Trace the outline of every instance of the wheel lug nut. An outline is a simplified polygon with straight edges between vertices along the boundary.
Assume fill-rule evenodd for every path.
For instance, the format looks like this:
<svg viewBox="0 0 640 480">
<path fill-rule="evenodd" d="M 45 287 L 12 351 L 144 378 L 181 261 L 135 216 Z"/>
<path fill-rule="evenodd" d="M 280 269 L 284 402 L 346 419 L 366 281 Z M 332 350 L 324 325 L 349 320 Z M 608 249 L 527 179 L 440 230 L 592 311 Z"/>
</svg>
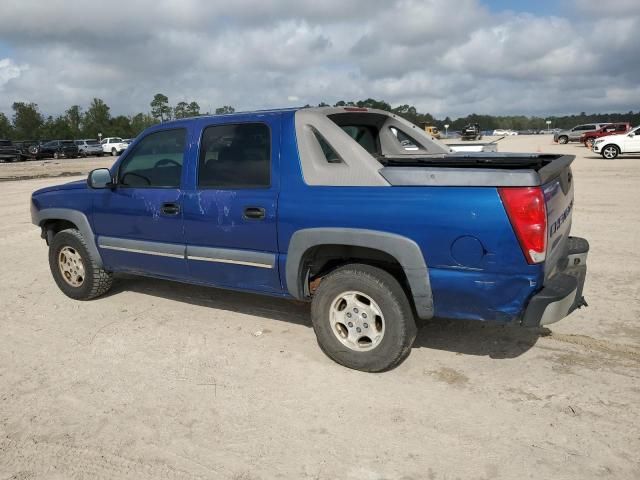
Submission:
<svg viewBox="0 0 640 480">
<path fill-rule="evenodd" d="M 351 316 L 351 313 L 346 313 L 347 318 L 351 318 L 352 314 Z"/>
<path fill-rule="evenodd" d="M 348 326 L 351 327 L 353 327 L 353 323 L 352 322 L 348 322 Z"/>
<path fill-rule="evenodd" d="M 362 313 L 362 317 L 366 319 L 367 318 L 367 314 L 366 313 Z"/>
<path fill-rule="evenodd" d="M 356 329 L 359 334 L 361 332 L 361 328 L 359 327 L 356 328 Z"/>
<path fill-rule="evenodd" d="M 364 323 L 363 325 L 366 330 L 368 327 L 369 327 L 367 323 Z"/>
<path fill-rule="evenodd" d="M 353 309 L 354 313 L 358 314 L 356 313 L 358 313 L 358 309 L 356 308 Z"/>
</svg>

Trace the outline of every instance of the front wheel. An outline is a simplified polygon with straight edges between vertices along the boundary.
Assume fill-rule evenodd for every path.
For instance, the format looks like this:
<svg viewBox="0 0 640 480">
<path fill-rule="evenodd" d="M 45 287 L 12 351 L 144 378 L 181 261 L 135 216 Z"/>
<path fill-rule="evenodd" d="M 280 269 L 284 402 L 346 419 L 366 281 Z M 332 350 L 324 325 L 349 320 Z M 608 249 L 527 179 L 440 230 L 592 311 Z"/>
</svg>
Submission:
<svg viewBox="0 0 640 480">
<path fill-rule="evenodd" d="M 113 278 L 111 273 L 101 268 L 91 256 L 85 241 L 79 231 L 75 229 L 66 229 L 56 234 L 49 248 L 49 263 L 52 274 L 56 283 L 62 292 L 69 297 L 78 300 L 89 300 L 104 294 L 111 288 Z"/>
<path fill-rule="evenodd" d="M 568 137 L 566 136 L 562 136 L 558 138 L 558 142 L 561 144 L 567 144 L 568 142 Z"/>
<path fill-rule="evenodd" d="M 117 150 L 114 148 L 112 148 L 111 153 L 112 156 L 117 156 Z"/>
<path fill-rule="evenodd" d="M 396 279 L 384 270 L 364 264 L 354 264 L 341 267 L 324 277 L 313 297 L 311 311 L 313 325 L 319 345 L 326 355 L 338 363 L 349 368 L 369 372 L 379 372 L 391 369 L 401 363 L 409 354 L 417 331 L 411 306 L 403 289 Z"/>
<path fill-rule="evenodd" d="M 608 159 L 615 159 L 619 154 L 620 153 L 618 147 L 614 145 L 606 145 L 606 146 L 602 148 L 601 154 L 603 158 Z"/>
</svg>

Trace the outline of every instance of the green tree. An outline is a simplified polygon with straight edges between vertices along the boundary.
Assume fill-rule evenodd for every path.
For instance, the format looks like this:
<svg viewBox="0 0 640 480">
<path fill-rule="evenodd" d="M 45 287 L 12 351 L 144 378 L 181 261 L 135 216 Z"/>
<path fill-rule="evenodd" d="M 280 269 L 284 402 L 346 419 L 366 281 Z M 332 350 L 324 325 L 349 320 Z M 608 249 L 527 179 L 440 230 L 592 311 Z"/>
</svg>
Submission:
<svg viewBox="0 0 640 480">
<path fill-rule="evenodd" d="M 157 120 L 152 117 L 150 114 L 139 113 L 133 116 L 132 116 L 130 120 L 132 136 L 136 136 L 140 134 L 144 130 L 150 126 L 156 124 Z"/>
<path fill-rule="evenodd" d="M 14 102 L 12 108 L 14 112 L 13 119 L 13 124 L 16 139 L 20 140 L 33 139 L 37 139 L 40 134 L 40 129 L 44 122 L 43 118 L 38 108 L 38 105 L 34 103 Z"/>
<path fill-rule="evenodd" d="M 191 101 L 187 107 L 187 116 L 191 117 L 200 115 L 200 107 L 198 103 L 194 101 Z"/>
<path fill-rule="evenodd" d="M 133 136 L 133 130 L 131 124 L 131 120 L 125 116 L 121 115 L 112 118 L 110 122 L 109 135 L 120 136 L 118 137 L 129 138 Z"/>
<path fill-rule="evenodd" d="M 71 133 L 71 138 L 78 139 L 81 135 L 81 130 L 82 116 L 81 107 L 77 105 L 72 105 L 65 113 L 66 119 L 69 129 Z"/>
<path fill-rule="evenodd" d="M 230 114 L 235 112 L 235 108 L 231 106 L 225 106 L 227 105 L 220 107 L 216 108 L 215 113 L 216 115 L 221 114 Z"/>
<path fill-rule="evenodd" d="M 171 108 L 168 103 L 169 101 L 167 96 L 158 92 L 154 97 L 150 104 L 151 108 L 151 113 L 153 117 L 158 119 L 163 122 L 170 119 L 171 115 Z"/>
<path fill-rule="evenodd" d="M 178 103 L 177 103 L 174 109 L 174 118 L 178 119 L 185 118 L 188 116 L 188 106 L 187 102 L 182 101 Z"/>
<path fill-rule="evenodd" d="M 0 112 L 0 139 L 11 139 L 14 135 L 14 131 L 12 125 L 7 117 L 4 113 Z"/>
<path fill-rule="evenodd" d="M 64 115 L 57 116 L 59 117 L 48 116 L 44 122 L 40 130 L 41 138 L 46 139 L 73 139 L 73 135 L 66 116 Z"/>
<path fill-rule="evenodd" d="M 98 133 L 102 133 L 103 137 L 109 136 L 110 118 L 111 120 L 110 109 L 104 101 L 98 98 L 94 98 L 83 117 L 82 126 L 83 135 L 89 138 L 98 138 Z"/>
</svg>

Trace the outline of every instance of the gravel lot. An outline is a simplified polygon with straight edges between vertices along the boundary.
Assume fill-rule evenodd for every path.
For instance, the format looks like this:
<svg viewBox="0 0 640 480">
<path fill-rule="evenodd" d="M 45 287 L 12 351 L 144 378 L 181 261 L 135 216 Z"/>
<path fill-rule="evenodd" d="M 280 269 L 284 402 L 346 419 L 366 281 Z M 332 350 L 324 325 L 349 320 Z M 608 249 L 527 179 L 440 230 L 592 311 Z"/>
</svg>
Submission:
<svg viewBox="0 0 640 480">
<path fill-rule="evenodd" d="M 586 298 L 590 305 L 541 333 L 474 322 L 431 321 L 423 325 L 410 358 L 394 371 L 376 375 L 347 370 L 331 362 L 317 348 L 305 304 L 146 279 L 121 278 L 110 295 L 87 303 L 71 301 L 57 289 L 48 270 L 46 246 L 30 221 L 28 201 L 31 190 L 62 181 L 58 178 L 0 182 L 0 265 L 0 479 L 279 479 L 503 479 L 526 478 L 567 479 L 640 479 L 640 253 L 640 157 L 605 162 L 577 144 L 553 145 L 548 136 L 510 137 L 501 142 L 500 151 L 550 151 L 577 154 L 574 171 L 577 186 L 573 233 L 588 238 L 591 244 Z M 0 165 L 0 179 L 25 169 L 24 177 L 84 170 L 112 163 L 112 158 L 82 160 Z"/>
</svg>

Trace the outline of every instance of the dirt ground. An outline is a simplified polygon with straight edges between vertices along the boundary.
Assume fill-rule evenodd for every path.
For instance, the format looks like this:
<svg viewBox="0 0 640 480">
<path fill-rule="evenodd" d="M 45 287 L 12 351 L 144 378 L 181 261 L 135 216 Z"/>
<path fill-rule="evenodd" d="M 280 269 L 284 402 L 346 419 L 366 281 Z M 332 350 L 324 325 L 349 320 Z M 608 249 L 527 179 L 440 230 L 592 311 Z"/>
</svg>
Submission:
<svg viewBox="0 0 640 480">
<path fill-rule="evenodd" d="M 93 169 L 111 165 L 116 158 L 109 156 L 102 157 L 94 157 L 70 159 L 50 159 L 34 160 L 12 163 L 0 163 L 0 182 L 14 180 L 25 180 L 37 178 L 52 177 L 64 177 L 82 175 L 86 175 L 89 171 Z"/>
<path fill-rule="evenodd" d="M 145 279 L 121 278 L 110 295 L 87 303 L 72 301 L 57 289 L 48 270 L 46 246 L 30 221 L 28 199 L 34 189 L 62 181 L 58 178 L 0 182 L 0 285 L 0 479 L 367 479 L 634 479 L 640 478 L 640 213 L 640 157 L 605 162 L 578 145 L 554 146 L 548 136 L 521 136 L 502 140 L 499 150 L 561 152 L 578 155 L 573 167 L 576 187 L 573 233 L 590 239 L 589 274 L 585 292 L 589 305 L 546 331 L 537 332 L 473 322 L 431 321 L 423 325 L 409 359 L 392 372 L 374 375 L 348 370 L 328 360 L 316 345 L 306 305 L 262 297 Z M 59 161 L 55 167 L 75 171 L 78 162 Z M 1 178 L 16 165 L 0 165 Z M 32 175 L 51 167 L 31 168 Z M 111 164 L 107 158 L 93 163 Z"/>
</svg>

